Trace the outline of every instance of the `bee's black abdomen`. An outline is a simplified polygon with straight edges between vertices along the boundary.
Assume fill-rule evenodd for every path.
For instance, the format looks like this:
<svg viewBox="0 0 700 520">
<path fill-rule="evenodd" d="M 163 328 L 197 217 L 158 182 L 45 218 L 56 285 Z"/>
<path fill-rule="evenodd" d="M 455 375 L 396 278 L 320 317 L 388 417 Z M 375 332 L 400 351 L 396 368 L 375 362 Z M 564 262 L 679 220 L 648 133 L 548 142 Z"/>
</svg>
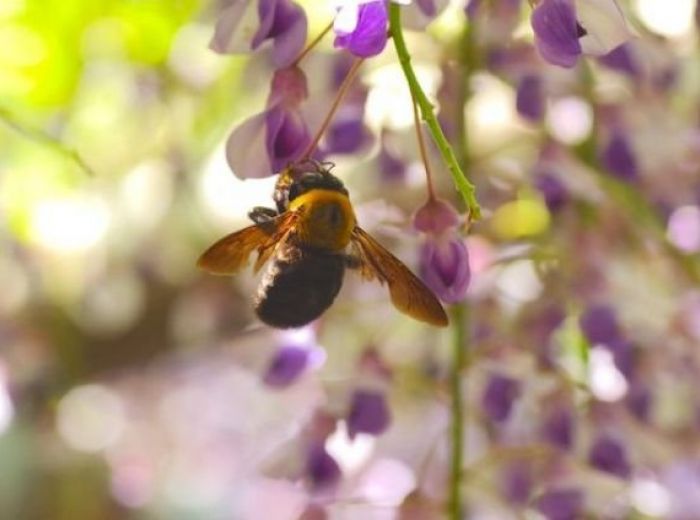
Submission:
<svg viewBox="0 0 700 520">
<path fill-rule="evenodd" d="M 255 303 L 255 311 L 261 320 L 271 326 L 281 328 L 301 327 L 316 319 L 331 305 L 341 288 L 345 266 L 345 261 L 342 255 L 321 252 L 285 243 L 277 252 L 276 256 L 266 272 L 259 288 Z"/>
</svg>

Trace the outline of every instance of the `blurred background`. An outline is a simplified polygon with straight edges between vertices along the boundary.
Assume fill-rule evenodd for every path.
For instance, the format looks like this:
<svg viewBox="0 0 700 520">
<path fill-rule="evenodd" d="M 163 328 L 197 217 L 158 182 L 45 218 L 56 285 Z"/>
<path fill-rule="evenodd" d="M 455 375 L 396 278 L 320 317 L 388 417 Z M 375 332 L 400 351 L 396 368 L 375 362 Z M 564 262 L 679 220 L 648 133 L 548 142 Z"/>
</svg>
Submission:
<svg viewBox="0 0 700 520">
<path fill-rule="evenodd" d="M 250 307 L 257 280 L 250 272 L 233 279 L 207 276 L 194 268 L 198 255 L 216 239 L 245 225 L 249 208 L 269 204 L 274 178 L 240 181 L 227 166 L 223 145 L 232 128 L 264 107 L 272 70 L 264 51 L 254 56 L 219 56 L 208 48 L 223 2 L 193 0 L 1 0 L 0 11 L 0 518 L 42 519 L 170 518 L 199 519 L 393 518 L 413 507 L 435 519 L 446 490 L 449 412 L 445 381 L 450 359 L 450 332 L 431 330 L 396 313 L 382 288 L 361 284 L 350 275 L 334 307 L 313 327 L 285 335 L 259 325 Z M 698 43 L 693 0 L 639 0 L 621 4 L 636 32 L 626 63 L 593 60 L 573 70 L 557 69 L 535 59 L 526 1 L 505 17 L 493 1 L 473 17 L 467 120 L 468 167 L 485 214 L 466 240 L 471 259 L 469 368 L 465 380 L 468 411 L 466 493 L 471 518 L 700 518 L 700 408 L 698 342 L 700 338 L 700 163 Z M 409 98 L 392 49 L 367 63 L 359 84 L 363 137 L 326 151 L 351 193 L 361 223 L 415 270 L 421 238 L 410 227 L 410 216 L 425 200 L 424 174 L 416 153 Z M 465 19 L 457 1 L 426 30 L 408 38 L 421 81 L 443 108 L 466 100 L 451 90 Z M 350 434 L 345 422 L 358 388 L 378 390 L 388 401 L 392 422 L 382 435 Z M 325 110 L 336 59 L 329 37 L 304 66 L 311 86 L 310 109 Z M 320 439 L 344 478 L 332 492 L 314 489 L 323 472 L 305 462 L 308 439 Z M 282 347 L 304 348 L 304 372 L 281 382 L 270 375 Z M 545 84 L 541 112 L 517 106 L 525 76 Z M 327 25 L 333 13 L 324 1 L 305 0 L 311 36 Z M 460 203 L 436 154 L 438 191 L 456 205 Z M 555 516 L 546 502 L 553 485 L 555 508 L 582 503 L 580 516 Z M 449 109 L 440 114 L 449 135 Z"/>
</svg>

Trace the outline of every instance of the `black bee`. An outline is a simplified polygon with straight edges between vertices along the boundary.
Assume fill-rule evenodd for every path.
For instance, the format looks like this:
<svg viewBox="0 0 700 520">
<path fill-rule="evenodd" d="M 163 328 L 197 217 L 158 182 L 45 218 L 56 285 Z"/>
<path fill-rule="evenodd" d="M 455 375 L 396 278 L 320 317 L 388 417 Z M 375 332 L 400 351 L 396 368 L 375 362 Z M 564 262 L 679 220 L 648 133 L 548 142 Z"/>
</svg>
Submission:
<svg viewBox="0 0 700 520">
<path fill-rule="evenodd" d="M 407 267 L 358 226 L 348 193 L 342 182 L 321 163 L 310 162 L 311 167 L 301 171 L 297 165 L 280 174 L 273 196 L 277 209 L 256 207 L 249 214 L 255 224 L 224 237 L 209 248 L 199 259 L 199 267 L 213 274 L 233 275 L 245 266 L 251 253 L 257 250 L 258 256 L 254 268 L 256 272 L 272 257 L 272 262 L 263 276 L 254 301 L 254 308 L 259 318 L 270 326 L 281 328 L 300 327 L 316 319 L 331 305 L 341 288 L 346 267 L 358 271 L 364 279 L 387 283 L 393 304 L 401 311 L 419 320 L 438 326 L 446 326 L 448 321 L 444 310 L 435 296 Z"/>
</svg>

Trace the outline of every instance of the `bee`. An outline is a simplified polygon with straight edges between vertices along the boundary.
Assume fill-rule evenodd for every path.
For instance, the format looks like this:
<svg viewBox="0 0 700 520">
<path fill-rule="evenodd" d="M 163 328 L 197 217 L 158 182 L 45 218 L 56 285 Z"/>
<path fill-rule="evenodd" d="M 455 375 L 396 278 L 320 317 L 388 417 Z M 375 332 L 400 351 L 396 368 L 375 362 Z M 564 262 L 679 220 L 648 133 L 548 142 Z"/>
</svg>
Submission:
<svg viewBox="0 0 700 520">
<path fill-rule="evenodd" d="M 263 276 L 254 299 L 254 311 L 264 323 L 277 328 L 301 327 L 318 318 L 333 302 L 340 290 L 346 269 L 358 272 L 363 279 L 387 284 L 392 302 L 397 309 L 415 319 L 437 326 L 446 326 L 448 321 L 445 311 L 436 297 L 404 264 L 382 246 L 358 225 L 348 192 L 341 180 L 331 174 L 327 164 L 310 161 L 311 167 L 292 166 L 279 175 L 273 195 L 276 208 L 255 207 L 248 215 L 255 224 L 221 238 L 203 253 L 198 262 L 200 268 L 212 274 L 231 275 L 240 272 L 247 264 L 252 253 L 257 252 L 253 270 L 257 272 L 272 259 Z"/>
</svg>

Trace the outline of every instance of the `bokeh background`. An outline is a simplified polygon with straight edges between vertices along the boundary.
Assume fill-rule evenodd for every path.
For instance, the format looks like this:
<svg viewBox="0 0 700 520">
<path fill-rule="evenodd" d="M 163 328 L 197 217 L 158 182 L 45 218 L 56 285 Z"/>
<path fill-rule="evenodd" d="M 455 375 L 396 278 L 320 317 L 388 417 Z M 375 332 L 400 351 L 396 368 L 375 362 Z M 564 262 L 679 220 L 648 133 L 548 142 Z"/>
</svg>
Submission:
<svg viewBox="0 0 700 520">
<path fill-rule="evenodd" d="M 239 181 L 225 164 L 224 143 L 232 127 L 263 108 L 271 71 L 264 52 L 255 56 L 219 56 L 207 48 L 222 5 L 205 0 L 1 0 L 0 13 L 0 517 L 39 519 L 165 518 L 170 519 L 292 519 L 325 511 L 332 518 L 394 518 L 410 506 L 436 518 L 447 487 L 449 407 L 445 379 L 450 360 L 450 331 L 435 331 L 396 313 L 382 288 L 363 285 L 349 275 L 338 301 L 316 326 L 289 336 L 256 323 L 249 302 L 257 281 L 249 272 L 234 279 L 209 277 L 194 268 L 198 255 L 217 238 L 244 225 L 251 206 L 268 205 L 274 179 Z M 542 518 L 542 496 L 561 485 L 585 506 L 571 518 L 700 518 L 700 408 L 698 342 L 700 338 L 700 165 L 698 37 L 692 0 L 639 0 L 621 4 L 635 30 L 633 72 L 591 59 L 570 72 L 536 60 L 525 1 L 514 19 L 500 17 L 496 3 L 474 18 L 467 121 L 470 176 L 475 180 L 485 215 L 467 237 L 473 276 L 469 297 L 469 366 L 465 374 L 467 418 L 465 491 L 470 518 Z M 425 199 L 424 175 L 416 154 L 409 98 L 391 48 L 363 69 L 365 139 L 332 159 L 351 192 L 361 224 L 415 269 L 421 237 L 410 228 L 410 216 Z M 457 2 L 427 30 L 408 38 L 420 78 L 443 107 L 455 100 L 450 81 L 465 19 Z M 349 437 L 343 422 L 354 390 L 378 387 L 390 403 L 391 423 L 383 434 Z M 325 447 L 344 473 L 333 493 L 312 490 L 304 473 L 304 438 L 325 437 Z M 318 112 L 327 107 L 335 57 L 329 38 L 304 66 L 312 86 L 309 104 Z M 264 378 L 279 347 L 292 343 L 313 352 L 306 371 L 290 385 L 269 385 Z M 516 93 L 523 76 L 534 74 L 547 85 L 543 119 L 517 112 Z M 305 0 L 312 36 L 332 17 L 326 3 Z M 622 134 L 632 158 L 622 164 L 605 162 L 611 140 Z M 434 157 L 439 193 L 459 205 L 448 174 Z"/>
</svg>

